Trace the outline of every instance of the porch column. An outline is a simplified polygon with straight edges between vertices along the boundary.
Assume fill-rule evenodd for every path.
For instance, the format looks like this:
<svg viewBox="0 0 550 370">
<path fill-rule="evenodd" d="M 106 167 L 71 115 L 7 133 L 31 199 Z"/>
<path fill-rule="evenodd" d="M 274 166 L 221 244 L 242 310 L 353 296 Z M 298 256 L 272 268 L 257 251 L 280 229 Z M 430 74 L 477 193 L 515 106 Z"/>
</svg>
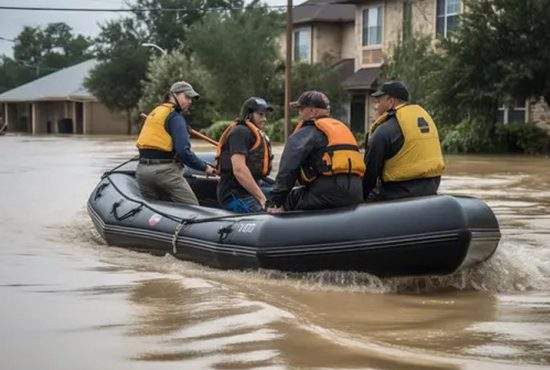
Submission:
<svg viewBox="0 0 550 370">
<path fill-rule="evenodd" d="M 5 102 L 7 103 L 4 103 L 4 113 L 5 123 L 7 124 L 8 130 L 13 129 L 13 127 L 11 127 L 9 120 L 9 103 Z"/>
<path fill-rule="evenodd" d="M 31 120 L 32 134 L 36 134 L 38 130 L 38 110 L 37 103 L 31 103 L 32 111 Z"/>
<path fill-rule="evenodd" d="M 76 102 L 72 101 L 74 102 L 71 102 L 72 108 L 72 114 L 73 128 L 73 132 L 74 134 L 78 134 L 81 132 L 77 132 L 78 128 L 77 122 L 76 119 Z"/>
<path fill-rule="evenodd" d="M 83 134 L 88 134 L 87 112 L 87 110 L 88 102 L 83 102 L 82 107 L 82 120 Z"/>
</svg>

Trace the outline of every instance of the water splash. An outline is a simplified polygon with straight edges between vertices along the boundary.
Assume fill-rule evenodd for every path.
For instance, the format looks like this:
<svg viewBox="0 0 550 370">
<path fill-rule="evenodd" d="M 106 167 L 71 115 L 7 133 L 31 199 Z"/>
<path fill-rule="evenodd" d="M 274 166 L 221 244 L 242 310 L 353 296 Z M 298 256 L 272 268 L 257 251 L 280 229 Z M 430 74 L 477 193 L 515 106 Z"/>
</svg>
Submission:
<svg viewBox="0 0 550 370">
<path fill-rule="evenodd" d="M 363 272 L 328 271 L 297 273 L 273 270 L 229 271 L 217 270 L 187 261 L 180 261 L 169 255 L 163 258 L 151 258 L 146 254 L 117 249 L 115 263 L 134 265 L 141 271 L 144 263 L 154 270 L 171 273 L 200 276 L 217 280 L 231 280 L 253 284 L 258 282 L 291 286 L 297 289 L 320 291 L 341 291 L 375 293 L 397 293 L 402 292 L 422 293 L 446 289 L 471 290 L 490 292 L 515 292 L 546 289 L 550 282 L 550 274 L 544 248 L 520 241 L 509 240 L 506 236 L 491 259 L 477 266 L 444 276 L 400 277 L 382 278 Z M 86 247 L 101 248 L 106 245 L 88 217 L 84 209 L 75 218 L 73 224 L 56 226 L 58 233 L 57 237 L 68 243 L 81 245 Z"/>
</svg>

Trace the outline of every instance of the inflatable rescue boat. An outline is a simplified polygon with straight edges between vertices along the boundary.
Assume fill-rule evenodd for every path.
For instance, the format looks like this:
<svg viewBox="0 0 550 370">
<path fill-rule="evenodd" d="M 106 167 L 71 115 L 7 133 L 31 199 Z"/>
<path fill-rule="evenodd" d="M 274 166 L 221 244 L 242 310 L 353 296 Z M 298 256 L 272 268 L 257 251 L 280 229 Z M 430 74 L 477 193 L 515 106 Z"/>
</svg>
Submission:
<svg viewBox="0 0 550 370">
<path fill-rule="evenodd" d="M 161 201 L 146 200 L 141 196 L 135 177 L 135 161 L 104 174 L 89 198 L 88 210 L 95 227 L 108 244 L 158 254 L 170 253 L 176 257 L 223 269 L 271 269 L 299 272 L 327 270 L 362 271 L 381 276 L 434 275 L 449 274 L 487 260 L 497 248 L 500 238 L 499 225 L 491 209 L 481 200 L 470 197 L 442 195 L 368 204 L 321 211 L 296 211 L 273 215 L 263 213 L 249 214 L 237 214 L 217 208 L 216 195 L 217 179 L 188 169 L 184 174 L 200 201 L 201 206 L 190 206 Z M 268 190 L 269 182 L 261 184 Z"/>
</svg>

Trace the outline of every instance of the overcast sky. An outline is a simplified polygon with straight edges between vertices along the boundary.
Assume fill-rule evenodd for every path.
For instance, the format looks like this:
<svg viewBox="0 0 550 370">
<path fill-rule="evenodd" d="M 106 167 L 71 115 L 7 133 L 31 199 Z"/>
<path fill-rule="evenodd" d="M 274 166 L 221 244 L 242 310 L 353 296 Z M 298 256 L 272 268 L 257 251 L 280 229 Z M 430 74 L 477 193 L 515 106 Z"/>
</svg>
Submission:
<svg viewBox="0 0 550 370">
<path fill-rule="evenodd" d="M 22 30 L 24 26 L 43 26 L 53 22 L 64 22 L 73 28 L 73 34 L 82 34 L 88 36 L 94 36 L 98 34 L 99 30 L 98 23 L 102 23 L 109 19 L 115 19 L 123 16 L 127 13 L 81 12 L 45 11 L 32 11 L 6 10 L 0 9 L 0 37 L 10 39 L 14 39 Z M 123 0 L 0 0 L 0 6 L 35 7 L 54 7 L 77 8 L 127 8 Z M 0 39 L 0 53 L 12 57 L 12 51 L 13 43 L 6 41 Z M 270 5 L 286 5 L 286 0 L 264 0 Z M 306 0 L 294 0 L 295 6 Z"/>
</svg>

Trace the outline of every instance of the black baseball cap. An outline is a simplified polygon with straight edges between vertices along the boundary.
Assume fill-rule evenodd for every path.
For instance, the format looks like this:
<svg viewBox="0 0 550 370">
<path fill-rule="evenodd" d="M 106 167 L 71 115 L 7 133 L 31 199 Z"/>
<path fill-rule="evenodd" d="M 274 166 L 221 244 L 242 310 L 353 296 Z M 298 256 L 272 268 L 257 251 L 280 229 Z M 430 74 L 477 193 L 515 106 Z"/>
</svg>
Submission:
<svg viewBox="0 0 550 370">
<path fill-rule="evenodd" d="M 388 81 L 381 86 L 378 90 L 370 95 L 373 97 L 379 97 L 384 95 L 388 95 L 395 98 L 405 101 L 409 101 L 409 93 L 407 88 L 403 82 L 399 81 Z"/>
<path fill-rule="evenodd" d="M 313 90 L 311 91 L 307 91 L 301 94 L 297 100 L 290 103 L 291 108 L 310 107 L 330 110 L 330 102 L 327 96 L 323 93 L 318 91 Z"/>
</svg>

